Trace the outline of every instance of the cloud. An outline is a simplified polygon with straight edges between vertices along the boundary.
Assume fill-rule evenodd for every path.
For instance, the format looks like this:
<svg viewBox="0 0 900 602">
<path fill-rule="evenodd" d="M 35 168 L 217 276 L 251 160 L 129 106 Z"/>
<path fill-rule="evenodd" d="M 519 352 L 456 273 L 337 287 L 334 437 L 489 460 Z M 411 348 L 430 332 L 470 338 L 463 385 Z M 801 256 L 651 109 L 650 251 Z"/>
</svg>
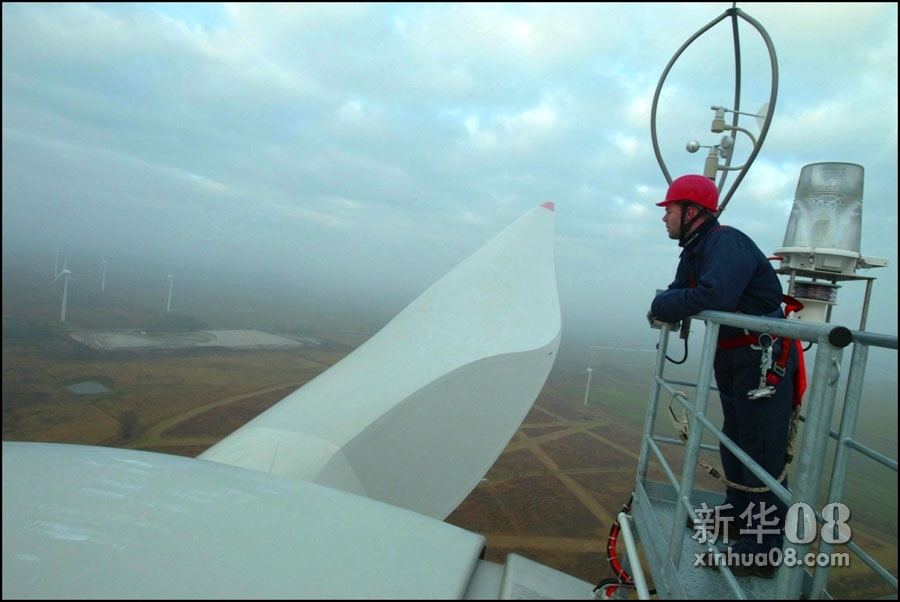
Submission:
<svg viewBox="0 0 900 602">
<path fill-rule="evenodd" d="M 598 338 L 618 331 L 652 338 L 640 310 L 672 277 L 679 250 L 666 236 L 657 206 L 667 184 L 658 157 L 671 176 L 700 171 L 708 151 L 722 136 L 709 131 L 715 105 L 737 109 L 729 24 L 723 21 L 698 38 L 670 65 L 682 44 L 732 6 L 703 3 L 485 4 L 379 3 L 341 4 L 4 4 L 3 9 L 3 251 L 24 246 L 51 252 L 62 240 L 76 263 L 78 254 L 132 252 L 160 264 L 188 264 L 333 287 L 347 297 L 409 300 L 524 212 L 548 200 L 557 204 L 557 256 L 565 329 Z M 889 258 L 889 266 L 870 272 L 879 280 L 869 313 L 882 330 L 896 334 L 897 244 L 897 6 L 890 3 L 776 3 L 745 3 L 740 8 L 763 25 L 778 54 L 778 92 L 765 145 L 727 206 L 722 220 L 746 231 L 767 254 L 781 246 L 800 168 L 815 161 L 848 161 L 866 166 L 862 252 Z M 769 99 L 770 65 L 764 38 L 747 26 L 742 31 L 741 125 L 759 136 L 754 113 Z M 849 322 L 857 321 L 862 297 L 849 282 L 842 288 L 837 313 Z M 737 135 L 733 166 L 748 159 L 749 137 Z M 661 76 L 669 67 L 655 113 L 651 111 Z M 685 149 L 692 138 L 703 147 L 695 154 Z"/>
</svg>

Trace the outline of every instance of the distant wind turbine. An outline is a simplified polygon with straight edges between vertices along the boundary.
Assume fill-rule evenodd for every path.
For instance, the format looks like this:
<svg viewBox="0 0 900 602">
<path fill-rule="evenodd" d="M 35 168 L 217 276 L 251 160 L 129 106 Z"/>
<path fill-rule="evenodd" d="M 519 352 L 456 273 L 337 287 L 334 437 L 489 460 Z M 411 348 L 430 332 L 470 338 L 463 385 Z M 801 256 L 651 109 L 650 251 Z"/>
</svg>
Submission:
<svg viewBox="0 0 900 602">
<path fill-rule="evenodd" d="M 174 282 L 174 275 L 169 274 L 167 279 L 168 289 L 168 295 L 167 312 L 170 312 L 171 308 L 172 294 Z"/>
<path fill-rule="evenodd" d="M 589 363 L 588 369 L 587 367 L 586 372 L 588 376 L 586 388 L 584 399 L 584 405 L 588 405 L 588 398 L 591 381 L 592 375 L 592 369 Z"/>
<path fill-rule="evenodd" d="M 593 354 L 589 352 L 589 365 L 585 371 L 588 375 L 585 394 L 584 401 L 584 405 L 588 405 L 588 399 L 592 376 L 592 364 Z M 595 349 L 600 347 L 592 346 L 588 349 Z"/>
<path fill-rule="evenodd" d="M 65 263 L 63 269 L 51 282 L 51 285 L 57 281 L 60 277 L 64 277 L 64 286 L 60 321 L 65 323 L 66 319 L 66 314 L 68 290 L 68 285 L 70 280 L 74 281 L 71 271 L 65 268 Z"/>
<path fill-rule="evenodd" d="M 102 258 L 101 263 L 102 274 L 101 281 L 101 291 L 105 291 L 105 284 L 106 272 L 108 261 Z"/>
</svg>

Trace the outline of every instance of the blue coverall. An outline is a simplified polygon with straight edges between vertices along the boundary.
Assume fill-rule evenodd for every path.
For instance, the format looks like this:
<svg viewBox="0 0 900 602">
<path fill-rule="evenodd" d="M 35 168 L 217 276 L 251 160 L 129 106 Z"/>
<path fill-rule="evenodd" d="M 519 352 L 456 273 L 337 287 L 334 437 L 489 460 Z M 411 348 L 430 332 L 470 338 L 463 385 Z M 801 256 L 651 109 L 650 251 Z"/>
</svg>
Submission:
<svg viewBox="0 0 900 602">
<path fill-rule="evenodd" d="M 720 225 L 717 219 L 709 219 L 698 227 L 697 233 L 683 249 L 674 280 L 667 289 L 653 299 L 650 313 L 657 320 L 674 323 L 703 310 L 734 311 L 750 315 L 783 318 L 781 284 L 769 260 L 747 235 L 732 227 Z M 761 350 L 750 346 L 716 350 L 714 371 L 724 416 L 722 431 L 776 479 L 785 467 L 793 400 L 792 376 L 797 366 L 797 351 L 792 344 L 785 374 L 776 385 L 774 396 L 750 400 L 746 393 L 759 387 Z M 770 491 L 753 493 L 727 486 L 725 503 L 733 507 L 722 514 L 735 518 L 734 524 L 745 530 L 735 547 L 737 552 L 766 552 L 782 544 L 781 530 L 787 511 L 786 504 Z M 731 482 L 751 487 L 759 487 L 763 485 L 724 445 L 720 445 L 720 454 L 725 476 Z M 745 330 L 723 325 L 719 331 L 719 343 L 749 334 Z M 773 357 L 779 357 L 782 341 L 779 337 L 773 348 Z M 773 507 L 775 511 L 761 517 L 759 511 Z M 749 516 L 740 517 L 752 502 Z M 787 477 L 781 483 L 787 487 Z"/>
</svg>

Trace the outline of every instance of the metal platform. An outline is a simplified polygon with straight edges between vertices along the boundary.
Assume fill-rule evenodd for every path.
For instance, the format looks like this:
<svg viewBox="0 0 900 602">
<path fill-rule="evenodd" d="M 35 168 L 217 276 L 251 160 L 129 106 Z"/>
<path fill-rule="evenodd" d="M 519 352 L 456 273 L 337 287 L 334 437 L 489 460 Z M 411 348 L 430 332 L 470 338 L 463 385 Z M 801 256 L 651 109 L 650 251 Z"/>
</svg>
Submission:
<svg viewBox="0 0 900 602">
<path fill-rule="evenodd" d="M 779 565 L 773 578 L 736 577 L 726 568 L 717 569 L 695 564 L 697 554 L 709 554 L 710 544 L 693 539 L 694 532 L 686 527 L 686 519 L 706 502 L 707 509 L 724 504 L 724 494 L 694 489 L 695 470 L 683 470 L 677 475 L 672 465 L 696 466 L 701 448 L 716 452 L 717 446 L 702 443 L 705 432 L 727 448 L 789 507 L 800 502 L 811 508 L 824 508 L 827 503 L 843 501 L 851 451 L 861 453 L 896 473 L 897 463 L 855 440 L 856 415 L 861 404 L 863 379 L 869 346 L 897 349 L 897 338 L 823 323 L 753 317 L 706 310 L 696 316 L 707 323 L 696 382 L 668 379 L 664 375 L 670 326 L 662 327 L 637 473 L 628 523 L 633 523 L 637 540 L 629 546 L 627 571 L 639 582 L 648 582 L 660 599 L 832 599 L 827 588 L 831 566 Z M 712 369 L 719 323 L 814 343 L 815 352 L 807 358 L 807 370 L 812 367 L 804 403 L 817 410 L 800 416 L 804 433 L 793 456 L 795 476 L 791 489 L 785 488 L 734 443 L 705 415 L 714 376 Z M 655 434 L 656 420 L 667 409 L 659 403 L 664 393 L 687 411 L 691 421 L 689 431 L 681 440 Z M 857 543 L 849 540 L 843 545 L 879 578 L 896 591 L 897 577 Z M 648 480 L 651 458 L 669 479 L 665 484 Z M 812 542 L 791 541 L 790 547 L 797 559 L 810 552 Z M 843 407 L 838 430 L 831 429 L 839 388 Z M 819 537 L 815 543 L 817 553 L 831 553 L 835 544 Z M 835 375 L 841 365 L 848 367 L 846 388 Z M 849 363 L 842 363 L 845 346 L 853 351 Z M 824 465 L 834 466 L 825 485 Z M 827 520 L 816 510 L 817 528 Z M 827 496 L 819 496 L 823 485 L 827 486 Z M 831 439 L 835 440 L 834 451 L 828 448 Z M 720 541 L 715 551 L 724 551 Z"/>
<path fill-rule="evenodd" d="M 667 560 L 670 543 L 672 539 L 677 506 L 671 487 L 655 482 L 647 481 L 635 491 L 632 513 L 642 547 L 651 568 L 651 576 L 657 596 L 664 599 L 740 599 L 729 585 L 726 576 L 717 570 L 702 566 L 694 566 L 695 553 L 707 553 L 710 544 L 701 544 L 691 536 L 695 533 L 686 527 L 684 518 L 674 531 L 674 535 L 681 538 L 681 555 L 677 567 Z M 774 599 L 775 580 L 755 577 L 736 577 L 737 582 L 747 599 Z M 695 489 L 692 499 L 698 502 L 706 502 L 710 508 L 724 501 L 723 495 Z"/>
</svg>

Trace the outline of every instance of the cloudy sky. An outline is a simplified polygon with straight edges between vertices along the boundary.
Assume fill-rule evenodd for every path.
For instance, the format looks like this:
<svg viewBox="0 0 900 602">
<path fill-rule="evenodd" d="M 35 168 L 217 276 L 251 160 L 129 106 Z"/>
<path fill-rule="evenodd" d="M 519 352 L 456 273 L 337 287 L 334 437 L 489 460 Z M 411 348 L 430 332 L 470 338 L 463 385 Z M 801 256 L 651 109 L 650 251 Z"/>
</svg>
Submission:
<svg viewBox="0 0 900 602">
<path fill-rule="evenodd" d="M 400 309 L 439 277 L 531 208 L 550 200 L 556 204 L 556 256 L 565 335 L 598 341 L 629 331 L 640 346 L 657 338 L 644 321 L 650 298 L 672 278 L 680 249 L 667 236 L 657 206 L 668 184 L 655 153 L 650 127 L 654 93 L 668 63 L 687 40 L 733 5 L 724 3 L 473 4 L 157 4 L 2 4 L 3 255 L 27 246 L 51 257 L 59 245 L 74 264 L 97 265 L 100 258 L 148 259 L 166 273 L 247 272 L 385 300 Z M 800 170 L 806 164 L 827 161 L 854 162 L 866 167 L 861 253 L 889 259 L 889 266 L 860 273 L 876 277 L 868 329 L 897 335 L 897 3 L 739 3 L 739 8 L 766 28 L 777 52 L 778 84 L 773 120 L 759 155 L 726 207 L 721 222 L 742 228 L 770 255 L 782 245 Z M 757 30 L 741 20 L 742 89 L 737 102 L 730 22 L 725 20 L 698 38 L 672 66 L 661 92 L 655 120 L 661 157 L 670 175 L 702 171 L 708 148 L 691 155 L 684 147 L 691 138 L 708 147 L 722 138 L 710 131 L 714 105 L 742 111 L 740 125 L 755 137 L 761 133 L 755 115 L 770 98 L 772 76 L 766 47 Z M 841 286 L 833 321 L 857 328 L 865 284 L 853 281 Z M 732 166 L 746 160 L 752 142 L 738 133 Z"/>
</svg>

